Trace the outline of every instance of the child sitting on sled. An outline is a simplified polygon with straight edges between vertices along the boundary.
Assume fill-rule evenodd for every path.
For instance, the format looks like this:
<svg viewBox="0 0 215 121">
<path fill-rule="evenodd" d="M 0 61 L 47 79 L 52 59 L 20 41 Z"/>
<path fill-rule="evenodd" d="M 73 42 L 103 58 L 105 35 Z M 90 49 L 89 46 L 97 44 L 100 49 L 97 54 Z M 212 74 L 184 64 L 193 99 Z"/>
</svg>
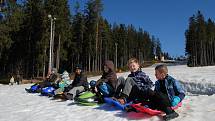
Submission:
<svg viewBox="0 0 215 121">
<path fill-rule="evenodd" d="M 116 87 L 117 87 L 114 95 L 114 99 L 118 99 L 118 100 L 121 104 L 125 104 L 127 99 L 131 100 L 135 100 L 136 98 L 140 96 L 139 92 L 146 94 L 151 87 L 153 86 L 153 82 L 150 80 L 149 76 L 144 73 L 141 69 L 138 60 L 135 58 L 130 58 L 128 62 L 128 67 L 131 73 L 128 76 L 126 80 L 122 77 L 119 78 Z"/>
<path fill-rule="evenodd" d="M 64 89 L 70 85 L 71 83 L 70 76 L 69 78 L 69 73 L 66 71 L 64 71 L 61 76 L 61 80 L 58 84 L 59 89 L 58 87 L 54 92 L 54 95 L 48 95 L 50 96 L 54 96 L 63 94 Z"/>
<path fill-rule="evenodd" d="M 185 92 L 181 86 L 180 82 L 175 79 L 169 75 L 168 74 L 168 70 L 166 65 L 162 64 L 155 67 L 155 75 L 158 80 L 155 83 L 155 92 L 158 93 L 164 97 L 166 103 L 169 107 L 178 105 L 184 98 L 185 96 Z M 178 115 L 176 112 L 173 111 L 171 111 L 175 113 L 171 113 L 168 115 L 164 116 L 164 120 L 168 120 L 179 116 Z"/>
<path fill-rule="evenodd" d="M 71 84 L 67 87 L 66 86 L 64 90 L 64 94 L 66 98 L 66 99 L 73 100 L 76 96 L 82 92 L 86 91 L 87 89 L 88 91 L 89 85 L 87 79 L 87 77 L 83 72 L 82 66 L 78 64 L 78 65 L 75 66 L 75 75 L 74 79 Z"/>
<path fill-rule="evenodd" d="M 24 89 L 28 92 L 31 93 L 35 93 L 35 92 L 39 93 L 43 90 L 41 89 L 47 87 L 52 87 L 57 88 L 56 85 L 60 80 L 60 76 L 59 73 L 58 73 L 56 68 L 52 68 L 50 75 L 47 76 L 47 77 L 43 82 L 37 83 L 31 86 L 30 89 Z"/>
<path fill-rule="evenodd" d="M 97 81 L 91 81 L 90 84 L 91 88 L 94 93 L 96 93 L 97 97 L 98 97 L 98 101 L 102 103 L 103 101 L 103 97 L 109 97 L 113 96 L 117 82 L 117 77 L 116 73 L 114 69 L 114 65 L 112 61 L 108 60 L 107 61 L 106 60 L 102 66 L 102 71 L 103 73 L 101 78 Z"/>
</svg>

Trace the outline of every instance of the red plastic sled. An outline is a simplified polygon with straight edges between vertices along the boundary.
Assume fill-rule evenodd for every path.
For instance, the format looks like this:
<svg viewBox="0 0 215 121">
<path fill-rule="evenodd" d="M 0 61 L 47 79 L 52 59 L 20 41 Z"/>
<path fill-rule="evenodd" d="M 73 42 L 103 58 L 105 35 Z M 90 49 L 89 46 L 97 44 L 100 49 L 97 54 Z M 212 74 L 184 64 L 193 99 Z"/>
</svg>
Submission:
<svg viewBox="0 0 215 121">
<path fill-rule="evenodd" d="M 150 115 L 158 115 L 164 113 L 162 111 L 156 110 L 155 110 L 142 106 L 141 103 L 137 103 L 139 104 L 131 104 L 132 107 L 141 112 L 146 113 Z M 170 108 L 174 109 L 178 109 L 177 108 L 182 106 L 182 102 L 179 103 L 179 104 L 173 107 Z"/>
</svg>

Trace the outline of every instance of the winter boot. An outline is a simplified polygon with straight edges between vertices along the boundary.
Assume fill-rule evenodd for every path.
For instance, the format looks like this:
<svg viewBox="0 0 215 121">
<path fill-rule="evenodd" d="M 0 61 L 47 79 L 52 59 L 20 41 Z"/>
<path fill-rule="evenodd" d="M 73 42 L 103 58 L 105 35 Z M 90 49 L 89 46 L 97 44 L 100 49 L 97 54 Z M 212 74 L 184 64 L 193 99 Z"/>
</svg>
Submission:
<svg viewBox="0 0 215 121">
<path fill-rule="evenodd" d="M 168 121 L 175 118 L 179 116 L 179 114 L 174 111 L 173 112 L 164 116 L 163 115 L 163 120 L 166 121 Z"/>
</svg>

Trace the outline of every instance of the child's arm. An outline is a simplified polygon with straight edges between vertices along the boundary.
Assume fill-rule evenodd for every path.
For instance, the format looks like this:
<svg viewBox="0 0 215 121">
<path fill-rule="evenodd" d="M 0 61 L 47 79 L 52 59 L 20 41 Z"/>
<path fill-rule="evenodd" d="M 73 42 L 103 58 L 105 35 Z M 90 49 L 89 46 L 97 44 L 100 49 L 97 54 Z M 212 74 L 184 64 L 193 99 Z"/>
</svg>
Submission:
<svg viewBox="0 0 215 121">
<path fill-rule="evenodd" d="M 181 85 L 179 81 L 175 80 L 174 81 L 174 86 L 175 88 L 174 89 L 176 93 L 177 93 L 179 94 L 175 96 L 178 96 L 180 99 L 181 102 L 183 100 L 185 96 L 185 92 Z"/>
<path fill-rule="evenodd" d="M 76 85 L 79 86 L 87 86 L 88 84 L 87 79 L 87 75 L 86 77 L 85 75 L 81 77 L 80 82 Z"/>
<path fill-rule="evenodd" d="M 160 85 L 158 81 L 157 82 L 156 80 L 155 85 L 154 91 L 156 92 L 160 92 Z"/>
<path fill-rule="evenodd" d="M 153 87 L 153 83 L 149 77 L 148 75 L 147 77 L 147 75 L 143 73 L 143 74 L 140 75 L 139 78 L 140 79 L 143 84 L 144 82 L 144 86 L 147 86 L 145 87 L 149 88 Z"/>
<path fill-rule="evenodd" d="M 145 89 L 152 88 L 153 87 L 153 83 L 149 77 L 150 76 L 148 76 L 144 73 L 140 73 L 142 74 L 137 75 L 135 78 L 140 81 L 142 85 L 140 86 L 143 87 Z"/>
</svg>

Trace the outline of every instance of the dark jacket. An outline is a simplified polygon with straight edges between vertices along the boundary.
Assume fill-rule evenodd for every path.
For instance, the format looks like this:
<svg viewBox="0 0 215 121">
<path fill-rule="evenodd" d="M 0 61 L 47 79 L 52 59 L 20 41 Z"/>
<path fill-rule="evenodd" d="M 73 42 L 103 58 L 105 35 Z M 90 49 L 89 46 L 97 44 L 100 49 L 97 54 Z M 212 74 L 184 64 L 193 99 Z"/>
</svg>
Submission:
<svg viewBox="0 0 215 121">
<path fill-rule="evenodd" d="M 172 102 L 174 96 L 178 96 L 181 100 L 181 101 L 183 100 L 185 96 L 185 92 L 181 86 L 179 82 L 179 81 L 176 80 L 172 77 L 168 75 L 165 77 L 165 80 L 159 80 L 155 82 L 155 90 L 156 92 L 160 92 L 161 90 L 159 89 L 161 89 L 160 85 L 160 81 L 165 81 L 165 86 L 168 97 L 171 102 Z"/>
<path fill-rule="evenodd" d="M 105 61 L 102 67 L 103 74 L 101 78 L 102 82 L 106 82 L 108 84 L 114 89 L 115 89 L 117 82 L 117 77 L 116 73 L 114 69 L 114 65 L 112 61 L 106 60 L 108 61 Z M 110 70 L 106 73 L 104 70 L 104 66 L 107 66 L 109 69 Z"/>
<path fill-rule="evenodd" d="M 83 73 L 82 71 L 80 75 L 78 75 L 76 74 L 74 79 L 72 83 L 67 87 L 65 87 L 65 92 L 67 92 L 73 88 L 79 86 L 84 86 L 86 90 L 87 88 L 88 90 L 88 85 L 89 85 L 87 80 L 87 76 L 83 74 Z"/>
<path fill-rule="evenodd" d="M 132 73 L 127 76 L 129 77 L 133 77 L 133 78 L 137 85 L 141 90 L 145 91 L 152 87 L 153 86 L 153 82 L 150 80 L 149 76 L 148 76 L 143 72 L 140 70 L 139 70 L 135 72 L 130 72 Z"/>
<path fill-rule="evenodd" d="M 39 87 L 42 88 L 52 86 L 55 88 L 58 88 L 55 84 L 58 80 L 59 82 L 60 76 L 58 73 L 51 73 L 47 79 L 40 83 L 39 82 Z"/>
<path fill-rule="evenodd" d="M 60 75 L 57 73 L 52 73 L 47 80 L 47 81 L 52 82 L 56 82 L 59 78 L 60 80 Z"/>
<path fill-rule="evenodd" d="M 75 75 L 75 77 L 71 85 L 74 87 L 79 86 L 84 86 L 84 87 L 88 86 L 87 76 L 82 73 L 79 75 Z"/>
</svg>

